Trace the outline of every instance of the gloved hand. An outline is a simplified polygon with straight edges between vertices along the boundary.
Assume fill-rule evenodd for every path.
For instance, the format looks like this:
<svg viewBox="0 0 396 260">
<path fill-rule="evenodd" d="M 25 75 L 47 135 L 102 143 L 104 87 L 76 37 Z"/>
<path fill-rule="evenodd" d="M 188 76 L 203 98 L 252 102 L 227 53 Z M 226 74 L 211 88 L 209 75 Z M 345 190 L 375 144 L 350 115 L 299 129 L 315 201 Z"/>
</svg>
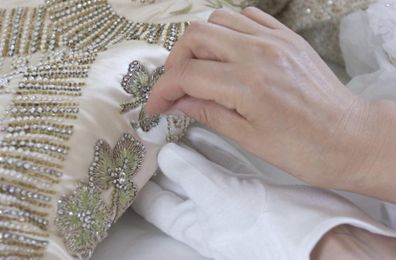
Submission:
<svg viewBox="0 0 396 260">
<path fill-rule="evenodd" d="M 151 181 L 141 191 L 132 207 L 147 220 L 172 237 L 185 243 L 207 257 L 218 259 L 237 260 L 272 259 L 308 259 L 313 248 L 325 233 L 338 225 L 349 224 L 383 235 L 394 236 L 394 233 L 372 220 L 350 202 L 331 192 L 300 185 L 281 185 L 271 184 L 258 176 L 256 172 L 237 150 L 212 134 L 201 129 L 192 129 L 188 135 L 190 143 L 203 154 L 186 147 L 170 143 L 163 148 L 158 156 L 159 165 L 164 175 L 157 178 L 156 182 Z"/>
</svg>

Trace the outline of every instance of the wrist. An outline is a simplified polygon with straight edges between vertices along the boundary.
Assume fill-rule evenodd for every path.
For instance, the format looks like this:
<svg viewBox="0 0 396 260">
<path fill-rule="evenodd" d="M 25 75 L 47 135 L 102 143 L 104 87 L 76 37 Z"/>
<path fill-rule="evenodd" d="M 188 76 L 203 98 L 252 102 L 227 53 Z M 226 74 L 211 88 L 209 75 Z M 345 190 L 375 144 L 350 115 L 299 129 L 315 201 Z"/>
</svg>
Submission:
<svg viewBox="0 0 396 260">
<path fill-rule="evenodd" d="M 345 167 L 346 171 L 343 176 L 347 176 L 340 185 L 341 189 L 379 198 L 385 200 L 396 202 L 396 197 L 394 191 L 396 184 L 396 103 L 389 101 L 374 101 L 364 103 L 360 113 L 356 115 L 356 119 L 351 121 L 349 129 L 346 133 L 344 138 L 350 140 L 346 143 L 351 146 L 349 159 L 349 166 Z"/>
</svg>

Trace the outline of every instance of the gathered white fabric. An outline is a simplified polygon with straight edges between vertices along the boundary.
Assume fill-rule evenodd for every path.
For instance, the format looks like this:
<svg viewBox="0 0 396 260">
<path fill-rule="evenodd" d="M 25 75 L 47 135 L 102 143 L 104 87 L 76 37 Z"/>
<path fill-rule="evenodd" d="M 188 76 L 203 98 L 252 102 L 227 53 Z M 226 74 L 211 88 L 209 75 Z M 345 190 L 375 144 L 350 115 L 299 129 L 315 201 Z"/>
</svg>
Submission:
<svg viewBox="0 0 396 260">
<path fill-rule="evenodd" d="M 371 100 L 386 99 L 396 101 L 396 90 L 395 86 L 396 78 L 396 0 L 381 0 L 370 6 L 366 12 L 358 11 L 344 18 L 341 24 L 341 46 L 345 60 L 348 73 L 353 78 L 347 86 L 351 91 L 366 99 Z M 389 225 L 393 226 L 396 230 L 396 205 L 385 202 L 385 208 L 387 212 Z"/>
<path fill-rule="evenodd" d="M 331 192 L 302 185 L 278 185 L 269 183 L 260 177 L 247 161 L 241 160 L 242 156 L 222 139 L 207 131 L 199 128 L 195 128 L 189 131 L 188 140 L 197 151 L 175 144 L 168 144 L 161 149 L 158 160 L 161 169 L 164 175 L 148 183 L 141 191 L 133 206 L 136 211 L 167 234 L 197 250 L 204 256 L 216 259 L 280 259 L 308 259 L 312 250 L 324 234 L 338 225 L 348 224 L 382 235 L 396 237 L 396 233 L 376 222 L 347 200 Z"/>
</svg>

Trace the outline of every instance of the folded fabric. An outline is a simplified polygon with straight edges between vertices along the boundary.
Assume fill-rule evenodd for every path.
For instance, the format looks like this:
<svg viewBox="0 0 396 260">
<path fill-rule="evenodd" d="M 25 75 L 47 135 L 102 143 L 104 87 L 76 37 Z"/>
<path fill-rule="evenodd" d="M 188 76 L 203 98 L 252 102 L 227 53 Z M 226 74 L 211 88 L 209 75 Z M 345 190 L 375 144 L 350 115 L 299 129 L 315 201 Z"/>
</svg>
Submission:
<svg viewBox="0 0 396 260">
<path fill-rule="evenodd" d="M 371 219 L 350 202 L 331 192 L 301 185 L 276 185 L 259 178 L 248 162 L 242 160 L 236 151 L 219 138 L 204 130 L 195 128 L 189 134 L 189 141 L 199 152 L 191 148 L 173 144 L 169 144 L 163 147 L 158 158 L 159 165 L 165 177 L 149 182 L 141 191 L 132 207 L 147 220 L 171 236 L 195 249 L 205 256 L 216 259 L 308 259 L 312 250 L 325 233 L 339 225 L 348 224 L 382 235 L 396 237 L 396 233 Z"/>
</svg>

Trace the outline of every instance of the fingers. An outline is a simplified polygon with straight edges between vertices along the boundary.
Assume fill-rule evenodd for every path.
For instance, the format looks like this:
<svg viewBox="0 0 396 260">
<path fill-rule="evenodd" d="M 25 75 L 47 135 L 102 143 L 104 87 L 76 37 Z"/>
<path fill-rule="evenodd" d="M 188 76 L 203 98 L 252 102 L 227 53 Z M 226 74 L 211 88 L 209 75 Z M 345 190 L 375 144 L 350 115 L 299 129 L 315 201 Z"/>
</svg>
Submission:
<svg viewBox="0 0 396 260">
<path fill-rule="evenodd" d="M 150 180 L 139 192 L 137 197 L 133 204 L 133 208 L 136 212 L 161 230 L 175 238 L 180 239 L 184 238 L 182 236 L 187 228 L 196 221 L 195 207 L 192 201 L 182 199 L 170 191 L 163 190 L 160 186 Z"/>
<path fill-rule="evenodd" d="M 216 131 L 221 134 L 233 139 L 236 141 L 240 141 L 241 137 L 241 132 L 248 133 L 250 124 L 246 120 L 233 110 L 230 110 L 214 102 L 202 100 L 190 97 L 185 97 L 180 100 L 175 104 L 174 109 L 182 112 L 190 117 Z"/>
<path fill-rule="evenodd" d="M 158 156 L 158 163 L 163 173 L 170 179 L 179 185 L 186 193 L 190 200 L 194 201 L 201 210 L 209 211 L 218 206 L 218 202 L 224 201 L 227 197 L 227 193 L 221 190 L 225 183 L 225 176 L 224 176 L 220 166 L 216 167 L 211 162 L 207 160 L 198 153 L 187 149 L 175 144 L 166 144 L 161 150 Z"/>
<path fill-rule="evenodd" d="M 247 17 L 259 24 L 265 27 L 267 27 L 273 29 L 285 29 L 289 30 L 289 29 L 275 18 L 272 16 L 264 12 L 257 8 L 253 7 L 248 7 L 241 11 L 241 15 L 242 14 Z"/>
<path fill-rule="evenodd" d="M 214 60 L 226 62 L 234 61 L 238 58 L 238 53 L 234 51 L 239 48 L 244 39 L 243 34 L 215 24 L 198 22 L 193 22 L 188 28 L 184 35 L 177 43 L 172 50 L 165 64 L 165 71 L 169 70 L 174 65 L 184 61 L 185 60 L 194 58 L 208 60 Z"/>
<path fill-rule="evenodd" d="M 177 184 L 160 172 L 157 174 L 152 179 L 152 181 L 159 185 L 162 189 L 169 191 L 173 193 L 179 197 L 183 199 L 188 199 L 188 197 L 185 193 L 183 189 Z"/>
<path fill-rule="evenodd" d="M 203 235 L 203 228 L 198 219 L 198 214 L 200 214 L 194 203 L 190 200 L 183 200 L 173 193 L 162 189 L 159 185 L 151 181 L 149 181 L 138 194 L 138 195 L 132 206 L 135 211 L 149 222 L 173 238 L 181 242 L 186 244 L 197 251 L 204 256 L 208 257 L 212 256 Z"/>
<path fill-rule="evenodd" d="M 230 109 L 235 109 L 239 89 L 237 77 L 233 77 L 234 66 L 213 61 L 189 59 L 179 63 L 166 72 L 160 79 L 154 87 L 144 111 L 150 114 L 156 114 L 163 113 L 171 108 L 175 101 L 186 95 L 201 99 L 214 101 Z"/>
<path fill-rule="evenodd" d="M 220 9 L 215 11 L 209 16 L 208 21 L 210 23 L 216 24 L 230 29 L 238 32 L 253 35 L 259 35 L 264 33 L 262 32 L 267 32 L 271 31 L 271 28 L 264 27 L 253 20 L 247 17 L 236 12 L 228 11 L 224 9 Z"/>
</svg>

